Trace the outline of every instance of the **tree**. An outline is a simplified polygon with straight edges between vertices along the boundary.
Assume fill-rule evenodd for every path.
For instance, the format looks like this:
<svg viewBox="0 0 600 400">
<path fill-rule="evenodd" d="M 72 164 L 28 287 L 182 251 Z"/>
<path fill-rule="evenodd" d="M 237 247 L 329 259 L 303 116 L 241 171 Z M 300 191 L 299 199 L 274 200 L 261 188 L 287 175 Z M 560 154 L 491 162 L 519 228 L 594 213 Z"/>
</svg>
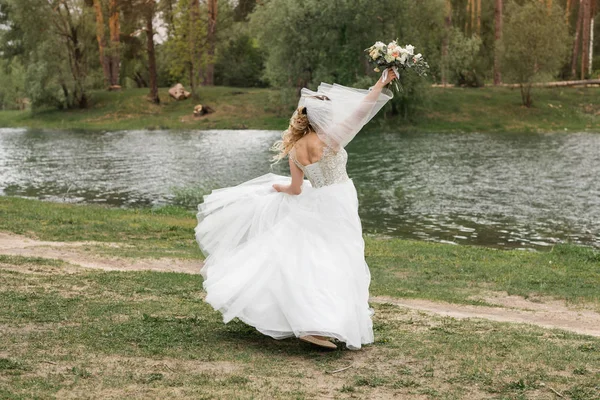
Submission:
<svg viewBox="0 0 600 400">
<path fill-rule="evenodd" d="M 448 50 L 451 32 L 452 24 L 452 5 L 451 0 L 445 0 L 446 14 L 444 19 L 445 31 L 442 44 L 442 66 L 441 75 L 442 85 L 447 86 L 448 61 Z"/>
<path fill-rule="evenodd" d="M 452 28 L 450 35 L 450 41 L 449 45 L 450 49 L 448 64 L 452 79 L 459 85 L 474 86 L 480 86 L 481 82 L 479 82 L 478 75 L 476 69 L 476 62 L 482 43 L 481 37 L 474 35 L 466 38 L 459 28 Z"/>
<path fill-rule="evenodd" d="M 8 59 L 19 56 L 23 56 L 25 52 L 25 48 L 23 38 L 23 31 L 17 20 L 19 18 L 15 18 L 15 11 L 12 9 L 10 0 L 0 0 L 0 26 L 4 26 L 4 29 L 0 29 L 0 57 Z"/>
<path fill-rule="evenodd" d="M 20 56 L 22 65 L 26 66 L 25 78 L 27 95 L 31 98 L 33 108 L 49 104 L 70 108 L 74 107 L 85 108 L 88 104 L 88 90 L 92 83 L 89 78 L 90 55 L 95 56 L 90 45 L 94 41 L 93 24 L 93 16 L 85 5 L 83 0 L 7 0 L 12 20 L 21 33 L 18 43 L 24 49 Z"/>
<path fill-rule="evenodd" d="M 201 8 L 198 0 L 186 0 L 178 2 L 172 11 L 172 24 L 169 35 L 169 40 L 166 42 L 165 47 L 170 60 L 169 71 L 175 81 L 181 81 L 186 77 L 190 86 L 193 98 L 197 99 L 199 95 L 198 90 L 200 83 L 204 81 L 204 73 L 207 62 L 206 57 L 207 50 L 206 33 L 207 29 L 205 20 L 201 18 Z"/>
<path fill-rule="evenodd" d="M 549 79 L 557 74 L 562 65 L 566 60 L 568 49 L 568 33 L 567 28 L 563 21 L 564 16 L 562 10 L 555 4 L 549 11 L 545 4 L 538 2 L 532 2 L 521 5 L 512 2 L 507 11 L 507 20 L 504 29 L 503 52 L 503 71 L 506 77 L 520 84 L 523 105 L 528 107 L 532 105 L 531 89 L 533 81 Z"/>
<path fill-rule="evenodd" d="M 217 5 L 217 0 L 207 0 L 208 18 L 207 43 L 208 45 L 208 55 L 207 72 L 205 76 L 204 85 L 214 85 L 214 71 L 215 55 L 216 37 L 217 15 L 218 8 Z"/>
<path fill-rule="evenodd" d="M 264 79 L 272 85 L 295 88 L 297 96 L 302 87 L 316 88 L 321 81 L 365 88 L 373 84 L 380 75 L 368 65 L 366 54 L 363 50 L 378 40 L 386 41 L 397 39 L 403 44 L 413 44 L 417 51 L 425 55 L 431 67 L 428 75 L 439 80 L 441 73 L 441 59 L 440 44 L 445 34 L 444 19 L 447 15 L 445 7 L 440 7 L 440 0 L 383 0 L 375 2 L 368 0 L 342 0 L 330 2 L 315 0 L 298 1 L 294 0 L 271 0 L 258 3 L 253 13 L 249 16 L 251 32 L 258 40 L 258 44 L 266 53 Z M 406 118 L 412 117 L 418 106 L 427 95 L 426 79 L 411 79 L 407 77 L 403 82 L 404 92 L 395 96 L 385 113 L 399 114 Z"/>
<path fill-rule="evenodd" d="M 109 0 L 108 10 L 109 18 L 108 28 L 109 27 L 110 46 L 107 42 L 106 37 L 106 30 L 104 14 L 103 0 L 86 0 L 86 3 L 94 8 L 96 24 L 96 36 L 98 44 L 100 62 L 102 66 L 105 82 L 105 86 L 119 85 L 120 69 L 120 21 L 119 4 L 117 0 Z"/>
<path fill-rule="evenodd" d="M 222 44 L 219 48 L 219 55 L 215 64 L 215 84 L 229 86 L 242 87 L 265 86 L 264 82 L 261 79 L 262 72 L 264 67 L 264 52 L 257 46 L 256 41 L 251 38 L 248 34 L 243 33 L 241 34 L 236 34 L 227 42 Z"/>
<path fill-rule="evenodd" d="M 582 27 L 584 14 L 583 0 L 579 0 L 578 14 L 576 24 L 576 30 L 574 36 L 572 52 L 571 63 L 571 76 L 574 77 L 576 76 L 577 61 L 579 57 L 580 39 L 581 25 Z"/>
<path fill-rule="evenodd" d="M 367 0 L 324 2 L 317 0 L 296 1 L 292 0 L 272 0 L 257 4 L 255 10 L 250 16 L 251 32 L 257 37 L 259 46 L 267 52 L 265 78 L 272 84 L 299 88 L 310 85 L 316 85 L 321 81 L 335 81 L 342 84 L 351 85 L 373 70 L 365 64 L 367 54 L 362 50 L 379 40 L 390 40 L 398 38 L 402 44 L 413 44 L 418 51 L 427 56 L 431 69 L 430 74 L 439 78 L 441 61 L 440 44 L 445 33 L 444 18 L 448 15 L 438 0 L 408 1 L 386 0 L 375 2 Z"/>
<path fill-rule="evenodd" d="M 145 29 L 147 40 L 148 66 L 149 72 L 149 84 L 150 92 L 148 98 L 152 103 L 159 104 L 160 100 L 158 92 L 157 73 L 154 37 L 153 19 L 155 15 L 156 5 L 155 0 L 145 0 L 145 4 L 143 4 L 143 12 L 145 23 Z"/>
<path fill-rule="evenodd" d="M 583 31 L 582 36 L 582 43 L 581 62 L 580 79 L 585 79 L 586 74 L 589 70 L 588 66 L 590 63 L 590 44 L 592 19 L 591 16 L 591 6 L 592 8 L 591 0 L 583 0 L 582 5 L 583 6 L 582 27 Z"/>
<path fill-rule="evenodd" d="M 494 81 L 494 85 L 498 85 L 502 82 L 500 62 L 501 55 L 500 52 L 500 46 L 502 39 L 503 6 L 503 0 L 495 0 L 494 17 Z"/>
<path fill-rule="evenodd" d="M 99 50 L 99 55 L 101 66 L 102 66 L 105 83 L 105 87 L 111 85 L 110 63 L 109 57 L 107 56 L 106 51 L 107 46 L 106 39 L 104 21 L 104 17 L 101 0 L 93 0 L 92 5 L 94 9 L 96 20 L 96 36 L 98 44 Z"/>
<path fill-rule="evenodd" d="M 120 71 L 120 21 L 119 4 L 117 0 L 110 0 L 109 7 L 109 28 L 111 44 L 109 62 L 110 60 L 110 81 L 111 85 L 119 85 Z"/>
</svg>

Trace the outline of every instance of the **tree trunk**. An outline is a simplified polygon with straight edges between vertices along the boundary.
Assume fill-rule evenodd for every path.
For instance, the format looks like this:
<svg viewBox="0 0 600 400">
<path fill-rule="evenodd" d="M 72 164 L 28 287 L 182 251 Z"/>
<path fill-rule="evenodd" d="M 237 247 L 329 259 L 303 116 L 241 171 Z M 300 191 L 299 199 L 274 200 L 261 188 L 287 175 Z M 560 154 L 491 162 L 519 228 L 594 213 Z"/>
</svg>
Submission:
<svg viewBox="0 0 600 400">
<path fill-rule="evenodd" d="M 568 26 L 569 23 L 571 7 L 572 7 L 572 0 L 567 0 L 565 11 L 565 22 Z"/>
<path fill-rule="evenodd" d="M 88 104 L 87 94 L 85 90 L 84 81 L 86 73 L 86 67 L 84 54 L 79 39 L 78 27 L 74 24 L 68 4 L 65 1 L 62 5 L 65 11 L 64 15 L 59 7 L 54 10 L 62 21 L 62 35 L 67 38 L 66 43 L 70 64 L 71 73 L 74 80 L 74 86 L 73 95 L 80 109 L 87 108 Z"/>
<path fill-rule="evenodd" d="M 61 82 L 60 84 L 64 95 L 67 102 L 67 108 L 71 108 L 71 105 L 69 101 L 69 91 L 67 86 L 61 78 Z"/>
<path fill-rule="evenodd" d="M 477 0 L 477 35 L 480 36 L 481 32 L 481 0 Z"/>
<path fill-rule="evenodd" d="M 214 55 L 215 51 L 217 14 L 217 0 L 207 0 L 208 10 L 208 33 L 207 37 L 208 41 L 208 47 L 207 56 L 208 60 L 207 64 L 205 85 L 214 85 Z"/>
<path fill-rule="evenodd" d="M 588 74 L 591 75 L 592 73 L 593 61 L 593 57 L 594 35 L 594 23 L 595 9 L 596 7 L 595 2 L 592 6 L 590 22 L 590 38 L 589 43 Z"/>
<path fill-rule="evenodd" d="M 135 81 L 138 88 L 143 88 L 148 87 L 148 84 L 142 75 L 137 71 L 136 71 L 133 76 L 133 78 Z"/>
<path fill-rule="evenodd" d="M 117 0 L 110 0 L 110 11 L 109 23 L 111 46 L 110 69 L 110 77 L 111 85 L 118 85 L 120 80 L 120 15 Z"/>
<path fill-rule="evenodd" d="M 93 6 L 95 11 L 96 19 L 96 36 L 99 46 L 99 50 L 100 62 L 102 66 L 104 76 L 105 84 L 107 87 L 111 85 L 110 72 L 109 60 L 106 54 L 106 42 L 104 26 L 104 19 L 103 15 L 102 6 L 100 0 L 93 0 Z"/>
<path fill-rule="evenodd" d="M 146 15 L 147 52 L 148 53 L 149 81 L 150 90 L 149 99 L 152 103 L 159 104 L 160 100 L 158 92 L 157 79 L 157 73 L 155 52 L 154 41 L 153 20 L 155 9 L 155 5 L 154 0 L 148 0 Z"/>
<path fill-rule="evenodd" d="M 523 105 L 524 105 L 529 108 L 532 104 L 531 91 L 531 85 L 532 84 L 529 83 L 525 84 L 520 84 L 520 89 L 522 100 Z"/>
<path fill-rule="evenodd" d="M 471 13 L 470 15 L 471 19 L 470 26 L 470 31 L 471 35 L 473 34 L 475 26 L 476 14 L 476 0 L 471 0 Z"/>
<path fill-rule="evenodd" d="M 590 39 L 591 11 L 591 0 L 583 0 L 583 12 L 582 29 L 583 27 L 582 42 L 581 67 L 580 79 L 584 79 L 588 68 L 590 48 L 589 49 Z"/>
<path fill-rule="evenodd" d="M 190 8 L 190 15 L 188 33 L 190 61 L 190 82 L 192 98 L 199 99 L 198 88 L 199 83 L 202 78 L 200 74 L 201 69 L 200 68 L 202 62 L 201 57 L 201 52 L 197 51 L 199 44 L 198 26 L 200 19 L 200 11 L 199 0 L 190 0 L 189 10 Z"/>
<path fill-rule="evenodd" d="M 445 21 L 445 34 L 443 38 L 442 47 L 442 69 L 441 73 L 442 83 L 445 87 L 447 85 L 448 61 L 448 53 L 449 39 L 451 31 L 452 23 L 452 5 L 451 0 L 446 0 L 446 14 L 444 19 Z"/>
<path fill-rule="evenodd" d="M 465 18 L 464 35 L 467 36 L 468 34 L 468 25 L 470 18 L 469 16 L 471 5 L 472 0 L 467 0 L 466 10 L 465 14 Z"/>
<path fill-rule="evenodd" d="M 576 77 L 576 72 L 577 62 L 579 55 L 579 44 L 580 40 L 579 40 L 582 22 L 583 22 L 583 0 L 579 0 L 579 4 L 578 15 L 576 25 L 576 29 L 574 38 L 572 55 L 571 66 L 571 73 L 572 77 Z"/>
<path fill-rule="evenodd" d="M 501 75 L 500 56 L 500 46 L 502 39 L 503 10 L 503 0 L 495 0 L 495 37 L 494 68 L 494 85 L 499 85 L 502 81 Z"/>
</svg>

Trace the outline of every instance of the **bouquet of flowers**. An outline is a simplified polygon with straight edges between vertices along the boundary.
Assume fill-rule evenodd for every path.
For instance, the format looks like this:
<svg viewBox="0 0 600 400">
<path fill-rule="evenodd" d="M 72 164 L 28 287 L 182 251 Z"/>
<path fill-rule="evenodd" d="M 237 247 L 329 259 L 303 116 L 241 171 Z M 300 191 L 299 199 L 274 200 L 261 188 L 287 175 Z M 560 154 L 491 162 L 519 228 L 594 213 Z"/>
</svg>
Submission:
<svg viewBox="0 0 600 400">
<path fill-rule="evenodd" d="M 387 69 L 391 67 L 399 79 L 394 81 L 397 90 L 401 90 L 401 86 L 399 87 L 397 81 L 401 78 L 398 69 L 406 70 L 410 69 L 414 70 L 419 76 L 425 76 L 429 66 L 420 53 L 414 55 L 414 46 L 409 44 L 404 47 L 399 46 L 395 40 L 386 45 L 382 41 L 377 41 L 374 45 L 364 50 L 369 53 L 367 56 L 370 64 L 375 66 L 374 71 L 380 72 L 383 68 L 382 81 L 387 80 Z"/>
</svg>

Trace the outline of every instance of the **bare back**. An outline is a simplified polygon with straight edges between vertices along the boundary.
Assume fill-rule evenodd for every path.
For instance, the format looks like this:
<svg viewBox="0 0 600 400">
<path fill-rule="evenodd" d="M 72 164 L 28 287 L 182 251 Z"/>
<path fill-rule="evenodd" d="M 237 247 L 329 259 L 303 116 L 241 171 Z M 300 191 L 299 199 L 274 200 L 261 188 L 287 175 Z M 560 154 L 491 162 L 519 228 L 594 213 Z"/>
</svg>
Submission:
<svg viewBox="0 0 600 400">
<path fill-rule="evenodd" d="M 305 166 L 319 161 L 322 157 L 325 144 L 317 135 L 315 132 L 310 132 L 297 141 L 294 146 L 296 160 L 301 164 Z"/>
</svg>

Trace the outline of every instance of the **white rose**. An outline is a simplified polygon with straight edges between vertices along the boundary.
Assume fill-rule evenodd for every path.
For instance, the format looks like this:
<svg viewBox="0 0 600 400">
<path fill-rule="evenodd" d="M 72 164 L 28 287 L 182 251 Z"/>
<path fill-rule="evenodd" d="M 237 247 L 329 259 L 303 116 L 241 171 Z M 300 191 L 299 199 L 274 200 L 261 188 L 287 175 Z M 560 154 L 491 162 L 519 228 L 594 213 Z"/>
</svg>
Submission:
<svg viewBox="0 0 600 400">
<path fill-rule="evenodd" d="M 377 42 L 372 46 L 375 48 L 379 50 L 382 50 L 386 48 L 387 46 L 382 42 L 379 41 Z"/>
<path fill-rule="evenodd" d="M 407 54 L 413 55 L 414 50 L 414 46 L 413 46 L 409 44 L 409 45 L 406 46 L 406 51 L 409 53 Z"/>
<path fill-rule="evenodd" d="M 394 61 L 395 57 L 391 54 L 386 54 L 385 57 L 386 62 L 390 63 Z"/>
<path fill-rule="evenodd" d="M 422 57 L 421 53 L 419 53 L 414 56 L 414 60 L 415 62 L 419 61 Z"/>
<path fill-rule="evenodd" d="M 400 56 L 399 61 L 404 65 L 408 57 L 408 53 L 406 52 L 402 52 Z"/>
</svg>

